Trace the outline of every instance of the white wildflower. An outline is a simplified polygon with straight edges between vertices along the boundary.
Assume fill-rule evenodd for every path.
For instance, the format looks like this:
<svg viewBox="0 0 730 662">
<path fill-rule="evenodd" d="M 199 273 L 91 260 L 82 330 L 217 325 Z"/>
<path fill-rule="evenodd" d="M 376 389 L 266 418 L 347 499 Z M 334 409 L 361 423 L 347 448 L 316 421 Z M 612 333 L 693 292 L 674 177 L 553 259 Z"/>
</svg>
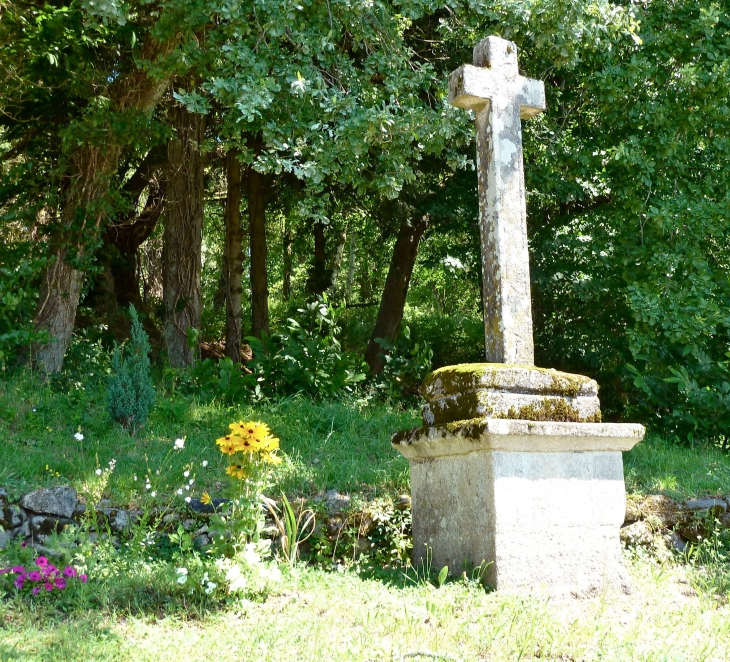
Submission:
<svg viewBox="0 0 730 662">
<path fill-rule="evenodd" d="M 183 438 L 179 438 L 174 441 L 174 447 L 177 451 L 184 448 L 185 441 Z"/>
<path fill-rule="evenodd" d="M 183 492 L 182 488 L 181 488 L 177 490 L 177 494 L 180 495 L 184 494 L 183 493 Z"/>
<path fill-rule="evenodd" d="M 100 476 L 102 473 L 102 471 L 99 467 L 95 472 L 97 476 Z"/>
<path fill-rule="evenodd" d="M 208 463 L 208 462 L 209 461 L 205 460 L 201 462 L 203 467 L 207 467 Z"/>
<path fill-rule="evenodd" d="M 82 433 L 78 432 L 77 431 L 74 435 L 74 438 L 79 441 L 81 441 L 84 439 L 84 435 Z"/>
<path fill-rule="evenodd" d="M 184 498 L 186 503 L 190 503 L 191 502 L 191 498 L 192 497 L 188 496 Z"/>
<path fill-rule="evenodd" d="M 187 478 L 190 474 L 190 473 L 187 469 L 185 472 L 184 470 L 183 476 Z"/>
<path fill-rule="evenodd" d="M 156 497 L 156 491 L 152 491 L 151 493 L 151 497 Z"/>
</svg>

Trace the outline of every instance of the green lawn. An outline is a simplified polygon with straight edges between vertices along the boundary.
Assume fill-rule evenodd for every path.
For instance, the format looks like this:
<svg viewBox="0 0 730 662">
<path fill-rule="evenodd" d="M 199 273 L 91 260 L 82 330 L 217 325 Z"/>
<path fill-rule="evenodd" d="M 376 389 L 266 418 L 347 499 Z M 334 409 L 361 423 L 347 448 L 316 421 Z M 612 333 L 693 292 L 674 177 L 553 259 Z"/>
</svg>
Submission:
<svg viewBox="0 0 730 662">
<path fill-rule="evenodd" d="M 110 562 L 115 553 L 121 560 L 124 552 L 108 547 L 104 568 L 75 599 L 33 601 L 12 596 L 0 603 L 0 660 L 12 660 L 334 660 L 726 660 L 730 649 L 730 607 L 726 605 L 727 565 L 717 539 L 687 559 L 626 552 L 626 562 L 636 588 L 631 596 L 559 602 L 489 593 L 476 582 L 461 578 L 437 588 L 435 579 L 408 568 L 379 569 L 365 563 L 335 570 L 328 565 L 283 567 L 283 578 L 263 597 L 250 600 L 192 598 L 175 583 L 175 564 L 138 557 Z M 195 487 L 215 492 L 224 464 L 213 443 L 231 421 L 251 417 L 268 422 L 287 456 L 278 488 L 292 495 L 310 496 L 332 488 L 366 499 L 408 491 L 408 465 L 388 444 L 392 432 L 418 423 L 418 411 L 399 411 L 391 405 L 350 401 L 319 403 L 301 398 L 235 407 L 190 401 L 177 412 L 158 407 L 147 427 L 134 437 L 111 424 L 105 413 L 102 386 L 46 385 L 26 374 L 0 382 L 0 485 L 19 491 L 38 485 L 70 483 L 85 492 L 99 485 L 95 471 L 116 459 L 116 465 L 103 494 L 122 504 L 135 503 L 142 497 L 139 477 L 149 470 L 162 499 L 168 500 L 180 473 L 190 466 L 197 478 Z M 715 447 L 680 448 L 651 435 L 624 458 L 628 492 L 635 495 L 661 492 L 677 497 L 730 493 L 730 457 Z M 187 438 L 183 451 L 172 451 L 177 437 Z"/>
</svg>

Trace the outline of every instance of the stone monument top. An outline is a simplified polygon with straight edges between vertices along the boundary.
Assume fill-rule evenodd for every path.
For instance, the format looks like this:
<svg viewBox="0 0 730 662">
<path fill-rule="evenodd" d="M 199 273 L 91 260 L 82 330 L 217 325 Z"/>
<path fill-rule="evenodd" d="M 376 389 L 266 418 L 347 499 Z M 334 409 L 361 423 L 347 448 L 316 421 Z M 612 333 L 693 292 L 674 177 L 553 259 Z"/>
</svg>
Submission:
<svg viewBox="0 0 730 662">
<path fill-rule="evenodd" d="M 529 79 L 519 75 L 516 44 L 491 35 L 474 47 L 473 65 L 464 65 L 451 74 L 449 85 L 449 99 L 453 106 L 475 111 L 479 200 L 479 221 L 481 233 L 486 357 L 488 362 L 528 365 L 534 365 L 533 335 L 522 145 L 521 120 L 535 116 L 546 108 L 544 85 L 542 81 Z"/>
</svg>

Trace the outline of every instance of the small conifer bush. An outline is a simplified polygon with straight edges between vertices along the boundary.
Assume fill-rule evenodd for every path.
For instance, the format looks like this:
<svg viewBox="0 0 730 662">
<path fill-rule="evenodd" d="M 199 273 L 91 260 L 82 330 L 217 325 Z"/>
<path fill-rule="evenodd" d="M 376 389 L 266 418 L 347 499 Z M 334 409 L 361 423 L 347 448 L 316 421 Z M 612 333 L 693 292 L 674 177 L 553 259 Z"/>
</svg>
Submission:
<svg viewBox="0 0 730 662">
<path fill-rule="evenodd" d="M 155 400 L 155 391 L 150 372 L 149 354 L 151 349 L 147 335 L 140 322 L 135 308 L 130 304 L 130 314 L 132 321 L 130 341 L 121 348 L 115 345 L 112 361 L 112 372 L 107 389 L 107 407 L 112 419 L 122 424 L 123 427 L 133 433 L 145 424 Z"/>
</svg>

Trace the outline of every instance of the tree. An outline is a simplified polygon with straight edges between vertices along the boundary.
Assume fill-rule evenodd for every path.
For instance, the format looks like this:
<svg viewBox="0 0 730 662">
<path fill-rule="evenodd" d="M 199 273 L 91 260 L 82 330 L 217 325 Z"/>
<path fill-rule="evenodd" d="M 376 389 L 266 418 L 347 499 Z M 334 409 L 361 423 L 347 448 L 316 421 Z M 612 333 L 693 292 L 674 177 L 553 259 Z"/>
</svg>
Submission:
<svg viewBox="0 0 730 662">
<path fill-rule="evenodd" d="M 241 362 L 242 286 L 243 252 L 242 248 L 243 232 L 241 221 L 241 193 L 242 189 L 241 168 L 238 150 L 234 148 L 228 151 L 226 159 L 226 187 L 225 220 L 225 281 L 226 295 L 225 299 L 226 311 L 226 355 L 236 363 Z"/>
<path fill-rule="evenodd" d="M 184 367 L 192 364 L 197 357 L 197 334 L 195 344 L 190 342 L 189 330 L 196 334 L 200 331 L 201 311 L 201 262 L 204 184 L 203 180 L 204 158 L 201 150 L 204 137 L 205 115 L 190 112 L 183 105 L 175 105 L 169 111 L 177 136 L 168 143 L 168 178 L 164 227 L 163 268 L 163 295 L 165 311 L 165 322 L 164 333 L 169 363 L 174 367 Z"/>
</svg>

